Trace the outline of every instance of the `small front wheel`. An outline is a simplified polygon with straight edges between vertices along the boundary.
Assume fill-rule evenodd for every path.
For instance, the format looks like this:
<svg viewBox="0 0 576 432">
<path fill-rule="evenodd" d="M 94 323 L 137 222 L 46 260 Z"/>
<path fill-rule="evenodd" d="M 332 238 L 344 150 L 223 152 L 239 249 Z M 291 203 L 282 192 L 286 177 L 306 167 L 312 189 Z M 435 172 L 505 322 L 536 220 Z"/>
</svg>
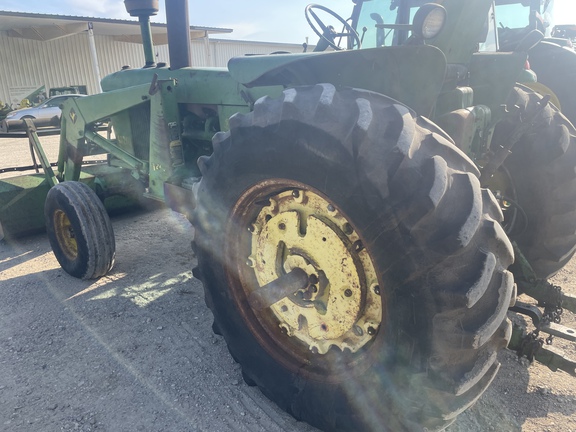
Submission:
<svg viewBox="0 0 576 432">
<path fill-rule="evenodd" d="M 54 253 L 62 268 L 72 276 L 83 279 L 93 279 L 103 276 L 113 267 L 115 255 L 115 243 L 114 234 L 111 222 L 102 202 L 91 188 L 83 183 L 72 181 L 67 181 L 57 185 L 50 190 L 47 196 L 45 204 L 45 213 L 46 227 L 50 243 Z"/>
</svg>

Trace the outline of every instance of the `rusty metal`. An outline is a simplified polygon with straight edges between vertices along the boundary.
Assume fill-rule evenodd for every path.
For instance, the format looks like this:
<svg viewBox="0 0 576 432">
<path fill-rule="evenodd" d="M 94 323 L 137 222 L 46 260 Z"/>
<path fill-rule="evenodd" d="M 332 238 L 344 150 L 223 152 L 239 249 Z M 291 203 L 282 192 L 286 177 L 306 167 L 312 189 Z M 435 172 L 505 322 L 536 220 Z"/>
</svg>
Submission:
<svg viewBox="0 0 576 432">
<path fill-rule="evenodd" d="M 299 268 L 293 268 L 291 271 L 285 274 L 252 292 L 248 297 L 248 302 L 253 309 L 259 311 L 271 306 L 284 298 L 294 294 L 300 290 L 306 289 L 309 285 L 309 278 L 307 273 L 303 270 Z"/>
</svg>

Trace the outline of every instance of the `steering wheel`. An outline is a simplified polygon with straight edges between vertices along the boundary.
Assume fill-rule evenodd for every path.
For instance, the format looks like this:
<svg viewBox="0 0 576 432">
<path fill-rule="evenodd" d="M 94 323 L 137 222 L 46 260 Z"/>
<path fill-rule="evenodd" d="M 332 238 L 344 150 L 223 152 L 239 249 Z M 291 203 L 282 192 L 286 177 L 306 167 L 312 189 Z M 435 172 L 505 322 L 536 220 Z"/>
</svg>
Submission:
<svg viewBox="0 0 576 432">
<path fill-rule="evenodd" d="M 308 23 L 314 32 L 330 46 L 336 50 L 343 50 L 344 48 L 339 47 L 334 41 L 335 38 L 339 37 L 341 42 L 342 38 L 352 39 L 356 46 L 359 48 L 361 47 L 361 41 L 359 36 L 355 29 L 345 20 L 335 12 L 324 6 L 316 4 L 309 4 L 305 9 L 305 16 Z M 322 20 L 318 16 L 315 10 L 320 10 L 329 14 L 343 24 L 343 32 L 341 33 L 331 32 L 331 28 L 325 25 Z M 328 33 L 332 37 L 327 37 Z"/>
</svg>

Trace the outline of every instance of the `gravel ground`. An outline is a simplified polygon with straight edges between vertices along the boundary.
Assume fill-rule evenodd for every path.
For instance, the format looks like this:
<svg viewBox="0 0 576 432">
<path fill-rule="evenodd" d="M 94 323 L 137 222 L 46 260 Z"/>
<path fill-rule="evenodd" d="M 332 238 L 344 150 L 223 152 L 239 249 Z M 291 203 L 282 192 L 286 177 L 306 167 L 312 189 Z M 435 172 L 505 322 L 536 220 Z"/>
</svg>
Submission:
<svg viewBox="0 0 576 432">
<path fill-rule="evenodd" d="M 192 229 L 185 219 L 165 208 L 146 213 L 133 213 L 113 218 L 117 244 L 116 265 L 109 275 L 96 281 L 79 281 L 61 271 L 44 234 L 0 244 L 0 430 L 5 431 L 251 431 L 312 431 L 316 429 L 294 419 L 280 410 L 255 388 L 244 385 L 238 366 L 229 355 L 223 340 L 211 332 L 212 315 L 204 304 L 201 284 L 190 275 L 195 261 L 190 249 Z M 576 431 L 576 379 L 563 372 L 552 372 L 542 365 L 528 365 L 509 350 L 501 353 L 502 368 L 494 383 L 474 407 L 459 417 L 449 432 L 497 431 Z M 575 294 L 576 259 L 553 280 Z M 29 153 L 24 140 L 0 140 L 0 146 L 9 150 L 3 154 L 16 154 L 22 148 Z M 576 345 L 556 340 L 555 345 L 564 347 L 576 359 Z M 576 327 L 574 316 L 567 314 L 563 322 Z M 0 168 L 7 166 L 3 156 Z M 48 136 L 45 142 L 58 139 Z"/>
</svg>

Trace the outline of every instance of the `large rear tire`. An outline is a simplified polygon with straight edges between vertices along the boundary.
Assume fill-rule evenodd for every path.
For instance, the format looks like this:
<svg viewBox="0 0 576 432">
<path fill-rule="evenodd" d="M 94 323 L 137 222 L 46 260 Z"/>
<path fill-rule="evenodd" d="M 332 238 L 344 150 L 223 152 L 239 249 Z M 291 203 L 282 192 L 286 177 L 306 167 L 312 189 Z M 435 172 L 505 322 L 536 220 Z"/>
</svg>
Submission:
<svg viewBox="0 0 576 432">
<path fill-rule="evenodd" d="M 83 183 L 74 181 L 66 181 L 58 184 L 49 190 L 45 204 L 45 215 L 47 234 L 54 253 L 62 268 L 72 276 L 83 279 L 95 279 L 108 273 L 114 264 L 115 252 L 115 240 L 112 225 L 104 206 L 94 191 L 88 186 Z"/>
<path fill-rule="evenodd" d="M 499 368 L 496 351 L 506 346 L 511 331 L 505 315 L 513 294 L 513 279 L 506 269 L 513 260 L 511 246 L 498 222 L 503 216 L 490 191 L 480 189 L 475 166 L 435 125 L 417 116 L 404 106 L 377 93 L 351 89 L 337 90 L 326 84 L 287 90 L 279 100 L 259 99 L 252 113 L 230 118 L 230 132 L 215 135 L 213 155 L 198 160 L 203 176 L 197 192 L 198 203 L 192 215 L 198 264 L 195 274 L 204 284 L 206 301 L 234 359 L 239 362 L 247 382 L 259 386 L 263 393 L 292 415 L 322 429 L 337 431 L 442 429 L 482 395 Z"/>
<path fill-rule="evenodd" d="M 548 278 L 557 272 L 569 261 L 576 251 L 576 131 L 573 126 L 559 111 L 554 105 L 548 104 L 542 107 L 542 96 L 526 87 L 518 86 L 512 92 L 506 105 L 521 110 L 523 120 L 532 122 L 514 146 L 511 154 L 507 157 L 499 174 L 505 180 L 499 182 L 500 186 L 493 187 L 494 192 L 502 193 L 503 201 L 510 204 L 505 212 L 505 228 L 511 239 L 515 241 L 539 277 Z M 493 139 L 497 141 L 512 134 L 519 127 L 525 127 L 518 123 L 517 116 L 504 120 L 496 126 Z"/>
</svg>

